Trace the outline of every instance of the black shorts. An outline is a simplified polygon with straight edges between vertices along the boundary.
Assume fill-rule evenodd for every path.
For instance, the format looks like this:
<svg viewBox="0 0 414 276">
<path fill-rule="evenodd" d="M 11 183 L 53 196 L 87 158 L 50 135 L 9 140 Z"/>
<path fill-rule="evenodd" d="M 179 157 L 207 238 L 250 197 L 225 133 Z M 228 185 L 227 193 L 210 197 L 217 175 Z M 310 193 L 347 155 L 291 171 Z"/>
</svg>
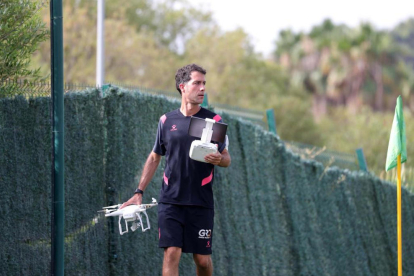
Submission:
<svg viewBox="0 0 414 276">
<path fill-rule="evenodd" d="M 211 209 L 198 206 L 193 206 L 177 205 L 160 203 L 158 207 L 159 245 L 160 248 L 175 247 L 180 247 L 184 253 L 192 253 L 206 255 L 212 254 L 212 245 L 214 216 L 214 209 Z"/>
</svg>

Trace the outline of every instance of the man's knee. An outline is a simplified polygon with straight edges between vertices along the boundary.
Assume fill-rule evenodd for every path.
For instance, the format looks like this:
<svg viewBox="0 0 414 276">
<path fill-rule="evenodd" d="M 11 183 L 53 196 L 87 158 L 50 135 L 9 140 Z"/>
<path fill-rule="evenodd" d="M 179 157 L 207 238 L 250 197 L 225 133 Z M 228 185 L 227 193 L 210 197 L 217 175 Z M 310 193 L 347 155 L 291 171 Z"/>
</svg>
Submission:
<svg viewBox="0 0 414 276">
<path fill-rule="evenodd" d="M 178 263 L 180 259 L 181 255 L 182 249 L 178 247 L 169 247 L 164 249 L 164 262 L 173 263 Z"/>
<path fill-rule="evenodd" d="M 202 269 L 207 269 L 211 267 L 212 265 L 211 255 L 207 255 L 193 254 L 193 258 L 197 267 L 201 268 Z"/>
<path fill-rule="evenodd" d="M 164 249 L 164 259 L 163 264 L 162 275 L 164 276 L 168 275 L 169 276 L 177 276 L 179 275 L 179 271 L 178 266 L 179 268 L 179 262 L 181 255 L 181 248 L 175 247 L 169 247 Z"/>
</svg>

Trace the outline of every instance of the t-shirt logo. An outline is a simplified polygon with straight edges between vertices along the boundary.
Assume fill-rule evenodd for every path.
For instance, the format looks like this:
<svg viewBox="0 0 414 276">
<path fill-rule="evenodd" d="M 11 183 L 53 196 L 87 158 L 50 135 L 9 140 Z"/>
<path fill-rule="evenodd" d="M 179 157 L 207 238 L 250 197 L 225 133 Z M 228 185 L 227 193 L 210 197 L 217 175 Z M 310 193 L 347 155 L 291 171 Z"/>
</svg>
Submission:
<svg viewBox="0 0 414 276">
<path fill-rule="evenodd" d="M 176 131 L 177 129 L 176 125 L 172 125 L 172 129 L 171 127 L 170 131 Z"/>
</svg>

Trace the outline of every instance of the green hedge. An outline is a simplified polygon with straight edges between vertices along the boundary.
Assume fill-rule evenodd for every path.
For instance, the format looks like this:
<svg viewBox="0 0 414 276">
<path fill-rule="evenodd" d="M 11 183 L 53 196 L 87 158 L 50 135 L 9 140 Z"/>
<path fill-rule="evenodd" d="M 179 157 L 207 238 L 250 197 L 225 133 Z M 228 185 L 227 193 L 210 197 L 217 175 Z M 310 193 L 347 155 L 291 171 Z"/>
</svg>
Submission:
<svg viewBox="0 0 414 276">
<path fill-rule="evenodd" d="M 388 276 L 397 274 L 396 188 L 366 173 L 324 167 L 315 161 L 304 161 L 287 149 L 276 136 L 249 122 L 222 114 L 228 126 L 232 164 L 228 169 L 218 168 L 214 186 L 216 207 L 213 258 L 215 275 L 353 275 Z M 148 210 L 152 229 L 144 233 L 139 231 L 119 236 L 117 218 L 107 219 L 97 213 L 101 207 L 123 202 L 129 198 L 136 185 L 135 175 L 140 174 L 146 159 L 153 146 L 159 116 L 179 106 L 179 102 L 162 96 L 153 96 L 111 87 L 103 97 L 99 90 L 89 90 L 79 93 L 67 93 L 65 99 L 65 275 L 160 275 L 163 252 L 158 248 L 157 213 L 155 208 Z M 51 149 L 50 98 L 43 97 L 33 98 L 0 99 L 0 214 L 2 221 L 0 228 L 0 251 L 1 275 L 48 275 L 50 267 Z M 414 203 L 414 195 L 403 189 L 403 271 L 405 275 L 414 274 Z M 150 202 L 152 197 L 158 198 L 162 177 L 163 161 L 144 197 L 144 202 Z M 179 275 L 194 275 L 195 268 L 190 254 L 183 254 Z"/>
</svg>

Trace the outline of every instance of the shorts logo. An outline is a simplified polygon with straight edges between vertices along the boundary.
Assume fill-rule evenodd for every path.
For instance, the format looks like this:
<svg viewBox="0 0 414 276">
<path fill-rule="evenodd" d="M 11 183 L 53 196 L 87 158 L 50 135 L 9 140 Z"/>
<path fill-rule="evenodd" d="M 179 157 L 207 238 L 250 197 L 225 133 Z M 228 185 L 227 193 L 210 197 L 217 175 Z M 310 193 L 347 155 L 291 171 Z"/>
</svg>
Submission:
<svg viewBox="0 0 414 276">
<path fill-rule="evenodd" d="M 199 238 L 202 239 L 210 239 L 211 237 L 211 229 L 201 229 L 199 232 Z"/>
<path fill-rule="evenodd" d="M 207 241 L 207 247 L 206 245 L 207 248 L 211 247 L 210 242 L 211 241 Z"/>
<path fill-rule="evenodd" d="M 170 131 L 174 131 L 178 130 L 176 126 L 177 125 L 172 125 L 172 127 Z"/>
</svg>

